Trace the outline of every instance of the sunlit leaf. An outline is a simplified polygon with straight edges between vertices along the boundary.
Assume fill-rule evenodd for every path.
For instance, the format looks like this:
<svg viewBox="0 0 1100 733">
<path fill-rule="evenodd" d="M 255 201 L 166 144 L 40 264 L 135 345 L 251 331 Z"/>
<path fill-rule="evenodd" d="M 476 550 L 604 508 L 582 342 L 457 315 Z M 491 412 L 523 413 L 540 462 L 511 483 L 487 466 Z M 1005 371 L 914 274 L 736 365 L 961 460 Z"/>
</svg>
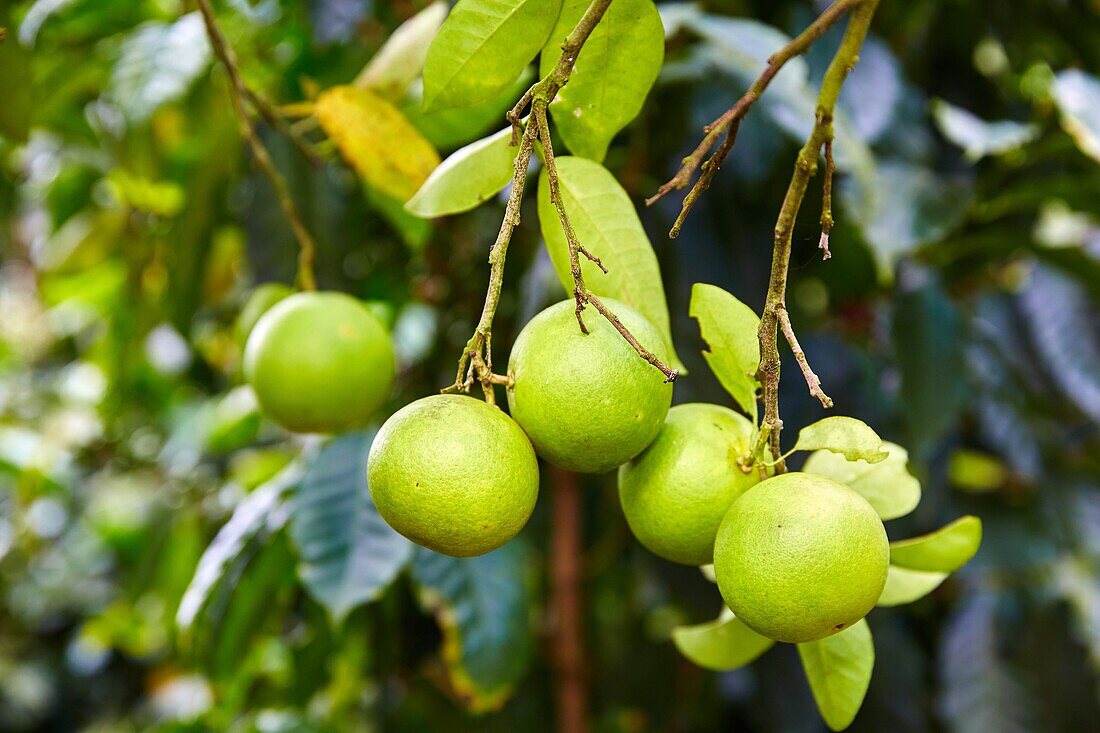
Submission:
<svg viewBox="0 0 1100 733">
<path fill-rule="evenodd" d="M 933 592 L 950 574 L 946 572 L 933 572 L 909 569 L 895 565 L 891 565 L 888 570 L 886 585 L 877 603 L 880 607 L 890 607 L 911 603 Z"/>
<path fill-rule="evenodd" d="M 512 176 L 519 147 L 511 144 L 511 128 L 506 129 L 463 147 L 444 160 L 432 173 L 424 184 L 406 205 L 406 209 L 418 217 L 431 218 L 467 211 L 489 200 L 506 187 Z"/>
<path fill-rule="evenodd" d="M 1006 120 L 993 122 L 986 122 L 968 111 L 950 104 L 942 100 L 935 100 L 932 105 L 933 116 L 941 132 L 949 141 L 962 148 L 967 159 L 974 162 L 988 155 L 994 155 L 1018 148 L 1035 139 L 1040 132 L 1037 125 Z"/>
<path fill-rule="evenodd" d="M 872 635 L 865 619 L 861 619 L 846 630 L 817 641 L 798 644 L 799 654 L 816 703 L 821 714 L 830 729 L 836 731 L 844 729 L 851 723 L 861 706 L 870 682 L 875 656 Z"/>
<path fill-rule="evenodd" d="M 439 163 L 439 156 L 433 148 L 395 107 L 372 91 L 351 86 L 338 86 L 325 91 L 317 99 L 313 112 L 324 131 L 333 140 L 348 163 L 362 175 L 366 182 L 383 193 L 403 201 L 412 196 Z"/>
<path fill-rule="evenodd" d="M 420 75 L 424 67 L 429 44 L 444 21 L 448 10 L 447 3 L 437 0 L 404 23 L 394 31 L 353 82 L 355 86 L 372 89 L 392 101 L 399 100 L 413 81 Z"/>
<path fill-rule="evenodd" d="M 825 450 L 819 450 L 810 456 L 804 467 L 805 472 L 817 474 L 848 486 L 866 498 L 883 520 L 900 517 L 912 511 L 919 503 L 921 492 L 919 481 L 906 470 L 908 454 L 904 448 L 893 443 L 883 442 L 881 448 L 889 453 L 886 459 L 874 464 L 861 460 L 849 461 L 841 455 Z"/>
<path fill-rule="evenodd" d="M 755 374 L 759 360 L 759 343 L 758 338 L 759 318 L 753 310 L 732 295 L 717 286 L 697 282 L 693 287 L 689 314 L 698 321 L 702 337 L 708 348 L 703 354 L 709 366 L 722 385 L 742 409 L 756 421 L 757 409 L 756 393 L 758 384 Z"/>
<path fill-rule="evenodd" d="M 840 454 L 848 461 L 859 461 L 872 464 L 884 461 L 888 455 L 881 438 L 865 423 L 857 419 L 845 416 L 832 416 L 820 420 L 805 427 L 800 431 L 794 450 L 824 450 Z"/>
<path fill-rule="evenodd" d="M 582 257 L 581 264 L 586 286 L 596 294 L 622 301 L 647 318 L 665 337 L 664 351 L 673 363 L 673 368 L 681 368 L 672 343 L 669 315 L 657 258 L 630 199 L 611 173 L 597 162 L 571 156 L 561 156 L 556 159 L 563 203 L 580 243 L 601 260 L 609 272 L 605 275 L 595 264 Z M 541 229 L 554 267 L 567 292 L 572 292 L 573 284 L 568 253 L 568 245 L 554 206 L 550 201 L 549 182 L 544 169 L 539 178 L 538 207 Z"/>
<path fill-rule="evenodd" d="M 148 120 L 156 109 L 162 105 L 180 98 L 207 67 L 212 57 L 203 21 L 199 12 L 195 11 L 181 17 L 173 23 L 147 22 L 134 29 L 123 41 L 111 75 L 108 93 L 128 120 L 138 123 Z"/>
<path fill-rule="evenodd" d="M 550 107 L 557 130 L 568 148 L 576 155 L 601 162 L 613 137 L 638 114 L 660 70 L 664 55 L 664 35 L 660 16 L 652 0 L 617 0 L 612 3 L 578 55 L 572 74 Z M 590 4 L 589 0 L 564 0 L 559 18 L 542 51 L 539 76 L 546 76 L 559 60 L 561 43 L 580 19 Z"/>
<path fill-rule="evenodd" d="M 366 461 L 372 435 L 351 434 L 336 439 L 325 446 L 309 463 L 289 506 L 291 514 L 289 532 L 299 554 L 298 573 L 309 593 L 326 608 L 338 623 L 357 606 L 377 598 L 412 558 L 413 545 L 389 527 L 377 512 L 371 499 L 366 480 Z"/>
<path fill-rule="evenodd" d="M 1061 114 L 1061 125 L 1073 138 L 1082 152 L 1100 162 L 1100 80 L 1080 69 L 1070 69 L 1057 73 L 1052 90 L 1053 96 Z"/>
<path fill-rule="evenodd" d="M 545 42 L 558 17 L 562 0 L 460 0 L 445 21 L 429 47 L 424 72 L 424 109 L 428 112 L 447 108 L 470 107 L 489 99 L 509 85 L 534 58 Z"/>
<path fill-rule="evenodd" d="M 506 88 L 488 100 L 470 108 L 440 110 L 432 113 L 424 113 L 421 103 L 422 85 L 415 82 L 401 105 L 402 111 L 413 125 L 436 147 L 441 150 L 454 149 L 485 136 L 505 122 L 505 115 L 534 80 L 536 71 L 530 65 Z"/>
<path fill-rule="evenodd" d="M 727 612 L 714 621 L 692 626 L 678 626 L 672 630 L 672 639 L 678 650 L 687 658 L 700 667 L 716 671 L 724 671 L 734 669 L 750 663 L 770 648 L 774 641 L 758 634 Z"/>
<path fill-rule="evenodd" d="M 979 518 L 967 515 L 934 532 L 918 537 L 891 543 L 890 560 L 892 564 L 914 570 L 941 572 L 951 573 L 965 565 L 977 552 L 981 542 L 982 532 L 982 524 Z"/>
<path fill-rule="evenodd" d="M 451 685 L 461 702 L 472 711 L 481 712 L 499 709 L 510 696 L 529 665 L 532 648 L 532 639 L 529 616 L 531 601 L 525 580 L 529 552 L 522 541 L 513 541 L 498 550 L 474 558 L 451 558 L 421 548 L 417 550 L 412 572 L 422 606 L 435 614 L 443 633 L 442 655 L 448 671 Z"/>
</svg>

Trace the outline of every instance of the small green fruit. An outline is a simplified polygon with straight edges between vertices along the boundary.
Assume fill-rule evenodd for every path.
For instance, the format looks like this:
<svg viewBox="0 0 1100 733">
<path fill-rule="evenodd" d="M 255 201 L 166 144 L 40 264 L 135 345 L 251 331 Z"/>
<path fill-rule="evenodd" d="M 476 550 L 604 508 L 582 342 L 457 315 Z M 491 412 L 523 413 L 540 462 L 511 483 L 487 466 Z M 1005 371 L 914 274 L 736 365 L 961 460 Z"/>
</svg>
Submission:
<svg viewBox="0 0 1100 733">
<path fill-rule="evenodd" d="M 818 640 L 853 625 L 873 608 L 884 589 L 889 561 L 889 545 L 883 524 L 869 503 L 855 491 L 823 477 L 804 473 L 788 473 L 763 481 L 734 501 L 722 522 L 715 542 L 714 563 L 717 583 L 727 605 L 741 621 L 760 634 L 779 641 L 797 643 Z"/>
<path fill-rule="evenodd" d="M 248 339 L 244 357 L 244 374 L 265 414 L 288 429 L 297 432 L 334 432 L 362 425 L 389 396 L 395 377 L 395 357 L 390 337 L 374 315 L 357 300 L 342 293 L 303 292 L 292 295 L 277 303 L 260 318 Z"/>
<path fill-rule="evenodd" d="M 374 503 L 382 517 L 400 534 L 436 552 L 458 557 L 482 555 L 510 541 L 526 524 L 535 506 L 539 481 L 538 463 L 532 448 L 519 426 L 499 409 L 474 398 L 457 395 L 434 395 L 411 403 L 389 418 L 375 437 L 368 460 L 368 483 Z"/>
<path fill-rule="evenodd" d="M 258 286 L 252 291 L 242 307 L 237 320 L 237 334 L 239 343 L 243 346 L 260 318 L 272 307 L 295 292 L 290 286 L 280 283 L 269 282 Z"/>
<path fill-rule="evenodd" d="M 655 554 L 672 561 L 692 565 L 712 563 L 715 537 L 723 518 L 734 499 L 759 481 L 759 471 L 743 472 L 737 461 L 749 452 L 754 427 L 748 419 L 723 406 L 696 403 L 679 405 L 672 408 L 655 440 L 632 461 L 620 467 L 618 477 L 620 499 L 627 522 L 640 543 Z"/>
<path fill-rule="evenodd" d="M 514 343 L 509 364 L 516 385 L 507 392 L 510 411 L 543 458 L 560 467 L 584 473 L 602 473 L 633 458 L 651 443 L 661 428 L 671 402 L 672 384 L 665 384 L 663 373 L 642 359 L 607 320 L 591 309 L 584 315 L 589 334 L 582 334 L 576 321 L 574 300 L 567 300 L 543 310 L 526 325 Z M 662 357 L 662 336 L 645 318 L 624 304 L 610 300 L 604 300 L 639 342 Z"/>
</svg>

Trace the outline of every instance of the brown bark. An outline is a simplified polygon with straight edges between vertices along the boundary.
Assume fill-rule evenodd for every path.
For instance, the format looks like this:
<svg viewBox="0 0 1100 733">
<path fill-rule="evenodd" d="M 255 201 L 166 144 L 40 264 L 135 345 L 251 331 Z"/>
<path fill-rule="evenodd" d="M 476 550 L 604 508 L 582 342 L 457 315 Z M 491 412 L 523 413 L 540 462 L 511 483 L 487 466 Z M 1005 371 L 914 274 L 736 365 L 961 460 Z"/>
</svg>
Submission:
<svg viewBox="0 0 1100 733">
<path fill-rule="evenodd" d="M 556 728 L 559 733 L 585 733 L 589 730 L 588 717 L 588 696 L 583 621 L 582 580 L 582 499 L 577 474 L 554 467 L 551 471 L 552 536 L 551 541 L 551 607 L 553 618 L 552 654 L 557 712 Z"/>
</svg>

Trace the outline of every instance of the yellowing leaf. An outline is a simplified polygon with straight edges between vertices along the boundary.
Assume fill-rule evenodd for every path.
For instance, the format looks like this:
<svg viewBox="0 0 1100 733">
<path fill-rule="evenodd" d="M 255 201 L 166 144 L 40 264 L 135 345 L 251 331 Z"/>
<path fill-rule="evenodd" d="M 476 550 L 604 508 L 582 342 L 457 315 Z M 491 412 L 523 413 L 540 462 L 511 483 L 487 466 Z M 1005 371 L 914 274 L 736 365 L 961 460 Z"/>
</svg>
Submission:
<svg viewBox="0 0 1100 733">
<path fill-rule="evenodd" d="M 316 100 L 314 114 L 327 135 L 332 139 L 347 162 L 374 188 L 403 202 L 413 195 L 440 161 L 438 154 L 396 107 L 372 91 L 351 86 L 339 86 L 324 91 Z"/>
</svg>

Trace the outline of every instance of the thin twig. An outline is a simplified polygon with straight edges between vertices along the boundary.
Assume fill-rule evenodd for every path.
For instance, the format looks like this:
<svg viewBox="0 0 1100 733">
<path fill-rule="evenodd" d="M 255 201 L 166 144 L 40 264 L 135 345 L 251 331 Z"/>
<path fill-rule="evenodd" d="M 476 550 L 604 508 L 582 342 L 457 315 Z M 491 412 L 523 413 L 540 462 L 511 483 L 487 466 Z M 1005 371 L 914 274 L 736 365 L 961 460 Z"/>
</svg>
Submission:
<svg viewBox="0 0 1100 733">
<path fill-rule="evenodd" d="M 807 383 L 811 396 L 816 397 L 824 408 L 833 408 L 833 401 L 823 391 L 820 378 L 813 372 L 793 330 L 786 306 L 780 306 L 777 310 L 778 321 L 781 330 L 792 350 Z"/>
<path fill-rule="evenodd" d="M 833 114 L 842 85 L 858 60 L 858 56 L 879 0 L 863 0 L 853 10 L 839 48 L 825 73 L 817 102 L 815 123 L 809 137 L 798 154 L 791 180 L 776 223 L 769 286 L 758 334 L 761 356 L 757 374 L 763 388 L 764 413 L 763 424 L 769 431 L 769 444 L 776 461 L 776 471 L 782 474 L 786 469 L 780 445 L 782 422 L 779 415 L 778 390 L 780 371 L 780 357 L 778 347 L 778 332 L 781 319 L 785 313 L 785 299 L 794 224 L 811 178 L 816 172 L 820 151 L 832 133 Z M 792 330 L 788 339 L 795 343 Z"/>
<path fill-rule="evenodd" d="M 245 91 L 252 106 L 266 122 L 290 140 L 314 168 L 321 167 L 324 163 L 324 159 L 317 151 L 313 144 L 304 138 L 300 131 L 289 123 L 279 112 L 275 105 L 268 100 L 261 93 L 246 86 Z"/>
<path fill-rule="evenodd" d="M 672 191 L 685 189 L 700 168 L 701 174 L 683 201 L 680 212 L 669 234 L 672 239 L 678 236 L 683 223 L 695 202 L 709 186 L 728 153 L 733 147 L 740 122 L 763 93 L 774 78 L 789 60 L 806 52 L 810 46 L 851 9 L 867 0 L 837 0 L 799 35 L 769 57 L 765 69 L 744 94 L 725 112 L 704 128 L 704 138 L 691 154 L 684 158 L 680 168 L 673 177 L 659 188 L 655 195 L 645 200 L 648 207 Z M 703 161 L 724 133 L 726 137 L 716 151 Z"/>
<path fill-rule="evenodd" d="M 832 256 L 829 245 L 831 231 L 835 222 L 832 213 L 832 185 L 835 168 L 832 149 L 833 139 L 831 130 L 824 143 L 824 151 L 825 165 L 823 185 L 823 197 L 822 212 L 820 220 L 821 234 L 819 241 L 819 247 L 822 251 L 822 260 L 829 260 Z"/>
<path fill-rule="evenodd" d="M 245 105 L 245 99 L 251 99 L 250 93 L 241 76 L 235 54 L 223 35 L 217 22 L 209 0 L 197 0 L 213 51 L 225 69 L 230 81 L 230 96 L 238 121 L 240 132 L 252 151 L 256 163 L 271 181 L 281 208 L 289 223 L 299 246 L 298 276 L 301 287 L 305 290 L 316 290 L 316 284 L 313 270 L 316 248 L 315 243 L 302 221 L 284 178 L 275 165 L 267 149 L 260 139 Z"/>
</svg>

